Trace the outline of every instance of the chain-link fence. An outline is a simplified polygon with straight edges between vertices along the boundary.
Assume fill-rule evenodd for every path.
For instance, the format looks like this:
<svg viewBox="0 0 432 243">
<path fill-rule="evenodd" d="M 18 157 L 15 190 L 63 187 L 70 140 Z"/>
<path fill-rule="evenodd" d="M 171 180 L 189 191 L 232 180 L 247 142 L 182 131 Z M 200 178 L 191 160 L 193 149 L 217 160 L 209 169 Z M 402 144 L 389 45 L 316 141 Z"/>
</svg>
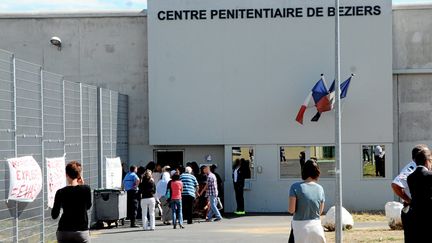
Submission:
<svg viewBox="0 0 432 243">
<path fill-rule="evenodd" d="M 93 188 L 103 188 L 104 182 L 105 158 L 120 156 L 123 161 L 127 162 L 128 148 L 128 131 L 127 126 L 128 108 L 127 97 L 110 90 L 98 88 L 94 86 L 64 80 L 63 76 L 45 71 L 41 66 L 16 58 L 13 53 L 0 50 L 0 228 L 0 242 L 47 242 L 54 241 L 57 221 L 51 219 L 50 210 L 47 205 L 47 194 L 46 167 L 45 158 L 66 156 L 66 161 L 75 160 L 81 162 L 83 166 L 85 182 Z M 44 180 L 42 191 L 32 203 L 25 203 L 7 200 L 9 189 L 9 171 L 6 159 L 26 155 L 32 155 L 41 167 Z"/>
</svg>

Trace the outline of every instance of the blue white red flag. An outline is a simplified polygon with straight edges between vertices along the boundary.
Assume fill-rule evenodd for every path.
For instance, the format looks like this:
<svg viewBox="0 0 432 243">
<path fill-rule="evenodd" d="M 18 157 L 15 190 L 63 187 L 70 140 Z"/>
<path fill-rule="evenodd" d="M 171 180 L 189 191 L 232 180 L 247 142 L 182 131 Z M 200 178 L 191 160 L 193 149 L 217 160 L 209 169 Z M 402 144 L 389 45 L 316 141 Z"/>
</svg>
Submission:
<svg viewBox="0 0 432 243">
<path fill-rule="evenodd" d="M 331 111 L 334 107 L 335 97 L 335 80 L 332 84 L 328 90 L 326 84 L 323 74 L 314 86 L 311 91 L 306 98 L 299 111 L 296 118 L 296 121 L 303 125 L 304 115 L 307 109 L 315 105 L 317 111 L 316 115 L 310 120 L 314 122 L 318 121 L 320 117 L 323 112 Z M 352 74 L 349 78 L 342 83 L 340 87 L 341 91 L 340 95 L 341 99 L 345 98 L 347 95 L 349 87 L 351 80 L 354 75 Z M 311 106 L 311 99 L 313 99 L 313 103 Z"/>
</svg>

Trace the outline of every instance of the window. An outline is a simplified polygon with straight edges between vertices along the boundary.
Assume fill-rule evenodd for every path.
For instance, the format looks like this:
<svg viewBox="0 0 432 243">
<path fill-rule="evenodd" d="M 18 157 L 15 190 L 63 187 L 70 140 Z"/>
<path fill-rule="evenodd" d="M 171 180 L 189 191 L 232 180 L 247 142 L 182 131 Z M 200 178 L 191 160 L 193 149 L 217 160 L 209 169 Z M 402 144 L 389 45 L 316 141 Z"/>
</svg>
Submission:
<svg viewBox="0 0 432 243">
<path fill-rule="evenodd" d="M 242 160 L 243 159 L 247 164 L 248 162 L 249 166 L 251 174 L 250 178 L 253 179 L 254 177 L 255 172 L 254 161 L 255 156 L 253 147 L 232 147 L 232 162 L 234 167 L 234 163 L 238 160 Z"/>
<path fill-rule="evenodd" d="M 362 155 L 361 155 L 363 166 L 363 177 L 366 178 L 381 178 L 385 177 L 385 146 L 383 145 L 362 145 Z"/>
<path fill-rule="evenodd" d="M 313 158 L 317 159 L 318 164 L 320 168 L 321 173 L 321 177 L 333 177 L 335 173 L 335 146 L 281 146 L 279 151 L 280 169 L 280 179 L 295 178 L 301 178 L 301 169 L 305 162 L 309 159 Z"/>
</svg>

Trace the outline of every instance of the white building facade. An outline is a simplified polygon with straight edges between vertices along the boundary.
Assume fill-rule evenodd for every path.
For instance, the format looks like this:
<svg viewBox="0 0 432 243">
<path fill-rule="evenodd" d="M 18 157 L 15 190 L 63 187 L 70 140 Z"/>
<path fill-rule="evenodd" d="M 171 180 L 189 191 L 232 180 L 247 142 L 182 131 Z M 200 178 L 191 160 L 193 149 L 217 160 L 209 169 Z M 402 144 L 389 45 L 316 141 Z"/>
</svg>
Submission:
<svg viewBox="0 0 432 243">
<path fill-rule="evenodd" d="M 129 163 L 143 165 L 151 160 L 184 164 L 189 161 L 196 161 L 200 164 L 209 163 L 206 159 L 210 154 L 225 182 L 225 211 L 233 211 L 235 203 L 231 175 L 232 160 L 242 157 L 253 161 L 253 178 L 248 182 L 245 194 L 247 212 L 286 212 L 289 185 L 300 179 L 300 153 L 304 152 L 306 158 L 318 157 L 323 174 L 319 182 L 324 186 L 328 206 L 332 206 L 335 194 L 333 146 L 334 140 L 334 112 L 324 112 L 318 122 L 309 122 L 315 113 L 312 107 L 306 112 L 304 126 L 296 124 L 295 117 L 307 94 L 323 73 L 329 86 L 334 78 L 334 19 L 331 15 L 331 4 L 314 1 L 256 1 L 248 0 L 226 1 L 177 1 L 149 1 L 149 12 L 24 14 L 0 15 L 0 28 L 3 32 L 0 48 L 15 52 L 17 56 L 36 63 L 42 63 L 46 70 L 63 74 L 71 81 L 81 81 L 118 91 L 129 96 Z M 344 80 L 352 73 L 356 73 L 343 104 L 343 205 L 350 210 L 382 210 L 386 202 L 395 199 L 390 187 L 393 176 L 409 161 L 411 147 L 417 143 L 432 144 L 431 106 L 429 95 L 432 88 L 432 67 L 430 17 L 432 9 L 429 5 L 392 6 L 390 1 L 365 0 L 361 1 L 343 1 L 342 34 L 342 76 Z M 385 151 L 384 168 L 376 172 L 376 160 L 372 153 L 378 144 Z M 52 36 L 59 36 L 64 44 L 61 50 L 50 45 L 49 40 Z"/>
</svg>

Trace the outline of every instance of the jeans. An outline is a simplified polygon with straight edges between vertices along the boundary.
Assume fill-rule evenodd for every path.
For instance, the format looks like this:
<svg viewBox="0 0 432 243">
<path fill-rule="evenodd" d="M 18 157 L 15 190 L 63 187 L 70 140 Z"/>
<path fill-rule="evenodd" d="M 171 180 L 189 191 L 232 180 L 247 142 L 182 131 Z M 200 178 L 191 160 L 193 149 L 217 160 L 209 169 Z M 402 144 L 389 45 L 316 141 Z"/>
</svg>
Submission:
<svg viewBox="0 0 432 243">
<path fill-rule="evenodd" d="M 149 229 L 154 230 L 155 228 L 155 203 L 156 205 L 155 198 L 153 197 L 151 198 L 147 198 L 141 199 L 141 204 L 143 219 L 143 226 L 144 230 L 148 230 Z M 148 225 L 147 213 L 149 210 L 150 228 Z"/>
<path fill-rule="evenodd" d="M 173 221 L 173 225 L 176 225 L 177 223 L 177 217 L 178 215 L 179 225 L 183 225 L 183 221 L 182 206 L 182 201 L 180 200 L 172 200 L 171 203 L 172 217 Z"/>
<path fill-rule="evenodd" d="M 88 229 L 87 231 L 58 231 L 56 232 L 56 236 L 58 243 L 89 243 L 90 241 L 90 237 Z"/>
<path fill-rule="evenodd" d="M 222 217 L 217 207 L 217 202 L 218 204 L 217 197 L 218 196 L 212 196 L 214 195 L 210 196 L 209 195 L 210 209 L 208 213 L 207 218 L 208 219 L 212 219 L 214 215 L 217 219 L 221 219 Z"/>
<path fill-rule="evenodd" d="M 193 203 L 195 199 L 193 196 L 188 195 L 184 195 L 183 194 L 182 199 L 183 215 L 188 224 L 190 224 L 192 223 L 193 215 Z"/>
</svg>

